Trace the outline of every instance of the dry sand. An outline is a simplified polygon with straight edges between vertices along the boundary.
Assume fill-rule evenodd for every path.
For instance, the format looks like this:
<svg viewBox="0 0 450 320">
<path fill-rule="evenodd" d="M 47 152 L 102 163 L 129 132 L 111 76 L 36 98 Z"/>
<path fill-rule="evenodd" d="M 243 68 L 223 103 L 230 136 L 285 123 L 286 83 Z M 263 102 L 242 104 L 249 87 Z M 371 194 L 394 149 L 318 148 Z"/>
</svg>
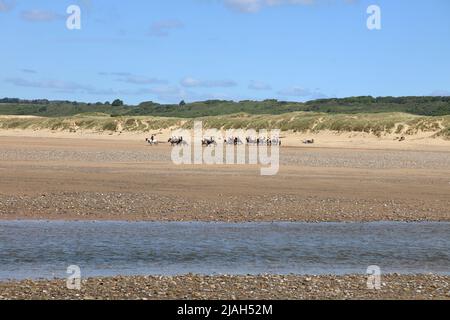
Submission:
<svg viewBox="0 0 450 320">
<path fill-rule="evenodd" d="M 402 150 L 425 150 L 434 151 L 439 150 L 446 151 L 450 150 L 450 140 L 435 137 L 437 132 L 430 131 L 426 132 L 419 132 L 413 135 L 405 135 L 406 140 L 401 142 L 398 139 L 403 136 L 402 134 L 386 133 L 378 137 L 370 133 L 358 132 L 334 132 L 325 130 L 311 133 L 294 132 L 290 131 L 281 133 L 282 142 L 284 146 L 297 147 L 305 147 L 303 141 L 310 139 L 315 139 L 315 144 L 306 146 L 309 148 L 350 148 Z M 139 132 L 120 132 L 100 131 L 80 130 L 73 132 L 53 130 L 29 130 L 15 129 L 10 130 L 0 129 L 0 137 L 21 137 L 26 138 L 30 137 L 41 138 L 61 138 L 90 140 L 141 141 L 154 134 L 160 142 L 166 142 L 172 135 L 172 130 L 177 128 L 170 128 L 155 130 L 147 133 Z M 33 116 L 20 116 L 19 119 L 23 117 L 28 118 L 33 118 Z M 11 118 L 16 118 L 19 116 L 11 116 Z M 0 120 L 3 117 L 9 116 L 0 116 Z M 225 135 L 224 130 L 221 134 Z"/>
<path fill-rule="evenodd" d="M 400 148 L 374 148 L 368 140 L 362 146 L 352 141 L 345 141 L 345 147 L 321 146 L 320 139 L 315 146 L 281 147 L 281 167 L 278 176 L 260 176 L 259 166 L 175 166 L 170 159 L 171 148 L 166 143 L 156 147 L 148 146 L 139 135 L 106 136 L 93 134 L 75 138 L 67 133 L 55 133 L 56 137 L 36 137 L 27 132 L 16 133 L 2 131 L 0 135 L 0 219 L 107 219 L 179 221 L 194 220 L 217 221 L 309 221 L 450 220 L 450 150 L 448 142 L 443 140 L 421 147 L 412 142 L 396 143 Z"/>
</svg>

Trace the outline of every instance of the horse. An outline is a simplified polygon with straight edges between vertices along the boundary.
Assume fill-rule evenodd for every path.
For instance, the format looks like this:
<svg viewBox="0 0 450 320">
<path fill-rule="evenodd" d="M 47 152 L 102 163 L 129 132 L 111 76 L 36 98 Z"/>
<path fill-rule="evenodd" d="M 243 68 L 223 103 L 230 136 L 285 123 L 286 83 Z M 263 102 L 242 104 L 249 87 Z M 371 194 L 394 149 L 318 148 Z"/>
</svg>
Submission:
<svg viewBox="0 0 450 320">
<path fill-rule="evenodd" d="M 228 137 L 228 139 L 224 140 L 224 143 L 230 145 L 241 145 L 243 144 L 242 140 L 238 137 Z"/>
<path fill-rule="evenodd" d="M 228 137 L 228 138 L 224 140 L 224 143 L 228 145 L 233 145 L 234 143 L 234 137 Z"/>
<path fill-rule="evenodd" d="M 202 146 L 207 146 L 207 147 L 211 145 L 215 145 L 216 147 L 217 143 L 214 139 L 213 137 L 208 138 L 210 139 L 206 138 L 202 139 Z"/>
<path fill-rule="evenodd" d="M 257 145 L 270 145 L 270 139 L 265 137 L 261 137 L 257 139 Z"/>
<path fill-rule="evenodd" d="M 251 137 L 247 137 L 246 140 L 247 144 L 252 145 L 258 144 L 259 141 L 258 140 Z"/>
<path fill-rule="evenodd" d="M 168 142 L 171 143 L 172 146 L 184 145 L 188 144 L 183 140 L 183 137 L 172 137 L 168 139 Z"/>
<path fill-rule="evenodd" d="M 271 138 L 273 139 L 269 139 L 268 144 L 272 146 L 272 145 L 281 146 L 281 139 L 279 138 Z"/>
<path fill-rule="evenodd" d="M 154 145 L 158 145 L 159 142 L 158 141 L 155 137 L 156 136 L 152 135 L 151 138 L 146 138 L 145 140 L 148 144 L 153 146 Z"/>
</svg>

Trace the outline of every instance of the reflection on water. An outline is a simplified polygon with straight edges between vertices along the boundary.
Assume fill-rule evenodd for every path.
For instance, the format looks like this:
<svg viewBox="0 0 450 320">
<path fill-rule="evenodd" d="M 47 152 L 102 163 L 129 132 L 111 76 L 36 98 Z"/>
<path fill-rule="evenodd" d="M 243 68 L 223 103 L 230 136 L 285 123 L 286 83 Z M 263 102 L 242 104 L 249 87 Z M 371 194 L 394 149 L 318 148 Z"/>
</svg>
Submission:
<svg viewBox="0 0 450 320">
<path fill-rule="evenodd" d="M 223 273 L 230 274 L 256 274 L 265 273 L 288 274 L 330 274 L 365 273 L 368 265 L 379 265 L 382 272 L 415 273 L 432 273 L 450 274 L 450 223 L 393 223 L 389 222 L 369 223 L 246 223 L 240 224 L 216 223 L 102 222 L 64 222 L 12 221 L 0 223 L 0 279 L 46 278 L 65 277 L 67 267 L 74 264 L 80 266 L 83 276 L 174 274 L 196 273 L 209 274 Z"/>
</svg>

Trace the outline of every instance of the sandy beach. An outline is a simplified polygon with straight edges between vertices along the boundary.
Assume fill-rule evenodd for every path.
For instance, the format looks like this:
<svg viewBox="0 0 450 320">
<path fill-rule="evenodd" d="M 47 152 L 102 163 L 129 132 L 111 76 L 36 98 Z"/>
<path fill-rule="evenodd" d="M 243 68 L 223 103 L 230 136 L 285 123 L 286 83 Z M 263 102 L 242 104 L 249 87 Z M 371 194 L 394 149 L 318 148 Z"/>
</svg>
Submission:
<svg viewBox="0 0 450 320">
<path fill-rule="evenodd" d="M 195 300 L 257 300 L 265 303 L 235 303 L 226 318 L 259 315 L 251 307 L 277 300 L 450 300 L 450 59 L 450 47 L 442 40 L 450 37 L 449 1 L 387 1 L 279 0 L 135 1 L 131 6 L 122 1 L 30 1 L 0 0 L 0 22 L 4 24 L 0 96 L 0 300 L 176 300 L 183 310 L 172 310 L 160 301 L 155 302 L 168 317 L 210 319 L 221 314 L 211 306 L 188 308 L 189 304 L 203 305 Z M 302 304 L 289 302 L 294 314 L 302 315 Z M 71 283 L 82 287 L 69 289 Z"/>
<path fill-rule="evenodd" d="M 274 176 L 260 176 L 259 166 L 251 165 L 194 166 L 173 164 L 170 158 L 171 148 L 167 143 L 154 147 L 146 145 L 144 138 L 133 135 L 119 136 L 87 135 L 84 139 L 65 133 L 55 133 L 56 137 L 34 136 L 24 131 L 20 135 L 3 131 L 0 136 L 0 219 L 70 219 L 189 221 L 375 221 L 385 220 L 406 221 L 450 221 L 450 143 L 440 139 L 424 148 L 407 141 L 396 150 L 390 145 L 382 150 L 380 141 L 373 146 L 370 139 L 362 146 L 349 140 L 343 145 L 325 146 L 319 140 L 314 146 L 282 146 L 279 173 Z M 358 137 L 359 141 L 364 141 L 364 137 Z"/>
<path fill-rule="evenodd" d="M 0 220 L 29 219 L 70 220 L 219 221 L 235 222 L 256 221 L 305 221 L 310 222 L 333 221 L 450 221 L 450 148 L 447 141 L 439 140 L 422 145 L 423 140 L 401 144 L 357 136 L 356 141 L 334 136 L 325 141 L 338 140 L 333 143 L 320 143 L 323 135 L 313 147 L 292 143 L 281 148 L 280 171 L 276 176 L 264 177 L 259 174 L 259 166 L 175 166 L 170 159 L 171 147 L 166 143 L 155 147 L 147 146 L 141 135 L 89 135 L 81 136 L 58 133 L 4 132 L 0 133 Z M 272 275 L 250 276 L 215 276 L 185 275 L 172 277 L 141 276 L 84 279 L 81 291 L 66 290 L 65 280 L 18 281 L 0 282 L 0 299 L 289 299 L 450 299 L 449 276 L 427 275 L 384 275 L 381 290 L 368 290 L 366 286 L 367 275 L 329 276 L 290 276 Z M 297 142 L 301 137 L 289 137 Z"/>
</svg>

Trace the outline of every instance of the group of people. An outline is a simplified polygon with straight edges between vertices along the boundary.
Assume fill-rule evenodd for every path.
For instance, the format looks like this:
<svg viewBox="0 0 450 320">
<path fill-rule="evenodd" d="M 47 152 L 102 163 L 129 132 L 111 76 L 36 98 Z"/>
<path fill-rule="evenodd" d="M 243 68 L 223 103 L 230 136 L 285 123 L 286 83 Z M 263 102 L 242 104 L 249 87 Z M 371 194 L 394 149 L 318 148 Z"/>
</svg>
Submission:
<svg viewBox="0 0 450 320">
<path fill-rule="evenodd" d="M 247 145 L 262 145 L 273 146 L 271 145 L 281 146 L 281 138 L 273 138 L 261 137 L 257 138 L 247 137 L 245 141 Z M 181 136 L 173 136 L 167 140 L 172 146 L 185 145 L 188 143 Z M 229 145 L 240 145 L 244 144 L 240 137 L 234 136 L 236 137 L 229 137 L 224 140 L 224 144 Z M 202 145 L 205 146 L 217 145 L 217 142 L 214 137 L 202 138 Z M 153 135 L 149 138 L 145 139 L 148 144 L 153 145 L 158 145 L 158 141 L 155 135 Z"/>
<path fill-rule="evenodd" d="M 261 137 L 254 139 L 256 138 L 247 137 L 246 140 L 247 144 L 250 145 L 265 145 L 270 146 L 274 145 L 277 146 L 281 146 L 281 139 L 279 138 L 273 138 Z"/>
<path fill-rule="evenodd" d="M 229 137 L 226 139 L 224 139 L 224 143 L 230 145 L 241 145 L 243 144 L 242 140 L 238 137 Z"/>
</svg>

